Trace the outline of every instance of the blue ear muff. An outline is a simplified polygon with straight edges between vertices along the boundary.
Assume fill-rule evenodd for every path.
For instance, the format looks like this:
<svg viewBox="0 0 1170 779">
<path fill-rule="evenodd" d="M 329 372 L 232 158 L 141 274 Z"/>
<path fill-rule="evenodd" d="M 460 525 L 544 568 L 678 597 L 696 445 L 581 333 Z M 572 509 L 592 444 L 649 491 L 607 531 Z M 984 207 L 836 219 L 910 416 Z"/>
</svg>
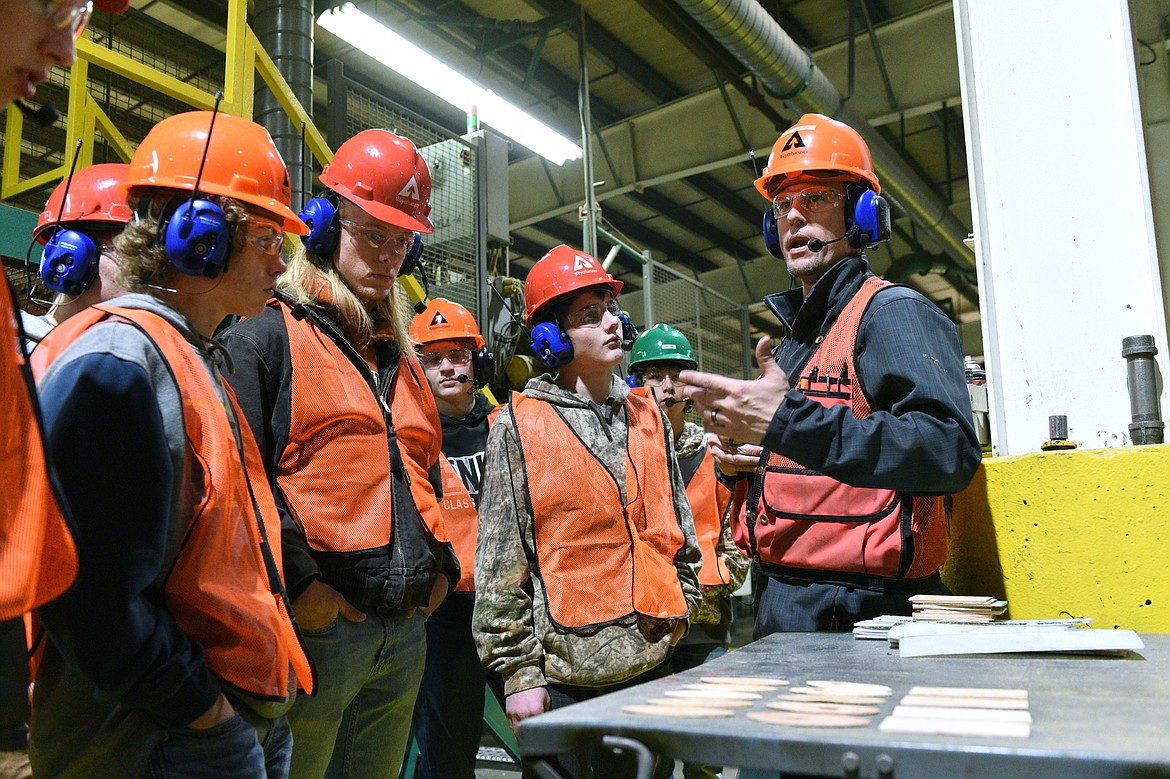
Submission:
<svg viewBox="0 0 1170 779">
<path fill-rule="evenodd" d="M 639 335 L 639 331 L 632 323 L 627 313 L 623 310 L 619 310 L 618 318 L 621 325 L 621 345 L 622 351 L 630 352 Z"/>
<path fill-rule="evenodd" d="M 327 195 L 311 198 L 300 213 L 299 218 L 309 226 L 309 233 L 301 236 L 302 243 L 311 251 L 320 257 L 328 258 L 337 247 L 339 239 L 339 221 L 338 210 L 333 199 Z"/>
<path fill-rule="evenodd" d="M 160 228 L 163 245 L 169 261 L 182 273 L 193 276 L 216 277 L 226 265 L 231 247 L 231 232 L 230 227 L 220 207 L 211 201 L 197 199 L 183 202 Z"/>
<path fill-rule="evenodd" d="M 402 276 L 411 274 L 418 268 L 423 250 L 423 244 L 420 233 L 415 232 L 413 242 L 405 257 L 397 275 Z"/>
<path fill-rule="evenodd" d="M 551 369 L 556 369 L 570 362 L 573 358 L 574 353 L 572 344 L 567 334 L 554 322 L 543 322 L 533 327 L 531 333 L 532 348 L 539 360 L 547 367 Z"/>
<path fill-rule="evenodd" d="M 773 256 L 779 259 L 784 259 L 779 237 L 776 217 L 773 209 L 770 207 L 764 212 L 762 226 L 765 245 L 769 253 Z"/>
<path fill-rule="evenodd" d="M 863 190 L 857 198 L 852 210 L 852 221 L 847 219 L 848 237 L 849 244 L 854 248 L 871 248 L 883 241 L 889 240 L 891 233 L 891 226 L 889 206 L 885 199 L 871 190 Z"/>
<path fill-rule="evenodd" d="M 643 386 L 642 382 L 639 377 L 632 373 L 626 376 L 626 383 L 631 389 L 636 388 Z"/>
<path fill-rule="evenodd" d="M 40 277 L 45 286 L 53 292 L 76 296 L 86 291 L 93 282 L 97 274 L 100 257 L 100 250 L 89 237 L 75 230 L 58 230 L 46 243 L 39 268 Z"/>
</svg>

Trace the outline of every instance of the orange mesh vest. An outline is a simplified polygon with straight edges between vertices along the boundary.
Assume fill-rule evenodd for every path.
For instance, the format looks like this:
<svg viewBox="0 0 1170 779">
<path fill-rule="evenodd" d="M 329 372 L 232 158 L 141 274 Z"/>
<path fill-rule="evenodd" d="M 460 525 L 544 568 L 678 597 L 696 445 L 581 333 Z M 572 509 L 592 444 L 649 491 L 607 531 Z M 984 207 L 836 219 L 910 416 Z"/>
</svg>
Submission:
<svg viewBox="0 0 1170 779">
<path fill-rule="evenodd" d="M 303 690 L 313 692 L 314 674 L 291 617 L 281 578 L 280 522 L 258 449 L 249 427 L 237 421 L 239 441 L 227 415 L 243 420 L 232 390 L 225 385 L 231 406 L 226 410 L 207 370 L 190 343 L 162 317 L 144 310 L 95 305 L 59 325 L 38 347 L 38 369 L 47 367 L 90 327 L 111 316 L 130 321 L 156 344 L 175 377 L 182 399 L 188 454 L 203 475 L 202 501 L 193 507 L 182 541 L 163 587 L 168 610 L 181 630 L 204 648 L 207 665 L 220 679 L 251 695 L 279 700 L 288 696 L 291 668 Z"/>
<path fill-rule="evenodd" d="M 702 554 L 702 563 L 697 574 L 700 584 L 708 586 L 726 585 L 730 583 L 730 573 L 717 549 L 721 531 L 723 516 L 731 499 L 731 492 L 716 479 L 714 471 L 714 457 L 708 447 L 701 461 L 685 489 L 692 511 L 698 545 Z"/>
<path fill-rule="evenodd" d="M 945 560 L 947 544 L 941 497 L 912 497 L 894 490 L 852 487 L 785 457 L 770 452 L 767 466 L 753 478 L 764 480 L 757 505 L 737 500 L 736 543 L 764 562 L 797 568 L 854 573 L 891 578 L 917 578 L 934 573 Z M 873 296 L 890 283 L 873 276 L 866 280 L 839 316 L 793 386 L 809 398 L 825 406 L 848 405 L 857 419 L 867 418 L 873 411 L 857 378 L 853 354 L 861 317 Z"/>
<path fill-rule="evenodd" d="M 565 423 L 552 404 L 515 394 L 512 409 L 522 454 L 535 532 L 536 557 L 552 623 L 569 630 L 591 631 L 641 615 L 659 619 L 685 619 L 689 614 L 673 559 L 686 543 L 674 512 L 672 487 L 662 415 L 654 400 L 633 390 L 626 403 L 629 425 L 627 438 L 626 489 L 629 501 L 623 506 L 617 480 Z"/>
<path fill-rule="evenodd" d="M 347 552 L 385 547 L 390 540 L 394 521 L 388 433 L 383 409 L 363 377 L 327 334 L 310 324 L 296 319 L 286 305 L 280 304 L 288 332 L 292 363 L 291 412 L 288 442 L 276 466 L 276 476 L 290 511 L 295 515 L 311 548 L 325 552 Z M 395 428 L 405 457 L 413 442 L 412 431 L 431 430 L 435 459 L 440 459 L 437 410 L 430 420 L 425 403 L 406 402 L 413 398 L 403 374 L 413 366 L 404 354 L 396 375 L 392 404 Z M 447 540 L 445 530 L 432 520 L 430 530 L 441 540 Z M 425 466 L 409 478 L 425 477 Z"/>
<path fill-rule="evenodd" d="M 16 319 L 19 314 L 14 305 L 10 289 L 5 282 L 0 298 L 0 420 L 0 550 L 0 619 L 14 618 L 60 595 L 77 578 L 78 562 L 73 540 L 57 500 L 45 454 L 39 408 L 35 401 L 32 377 L 23 355 Z"/>
<path fill-rule="evenodd" d="M 441 510 L 446 531 L 460 565 L 460 579 L 455 589 L 459 592 L 474 592 L 474 562 L 478 524 L 476 506 L 462 480 L 446 457 L 440 457 L 440 470 L 442 475 L 443 497 L 439 505 Z"/>
</svg>

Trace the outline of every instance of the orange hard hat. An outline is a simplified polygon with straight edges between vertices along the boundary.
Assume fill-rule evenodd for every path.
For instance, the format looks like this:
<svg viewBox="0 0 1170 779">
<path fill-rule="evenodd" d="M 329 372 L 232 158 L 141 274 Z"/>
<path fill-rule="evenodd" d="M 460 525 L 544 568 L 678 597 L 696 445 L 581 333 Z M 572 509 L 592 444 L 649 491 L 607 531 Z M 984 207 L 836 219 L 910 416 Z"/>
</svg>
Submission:
<svg viewBox="0 0 1170 779">
<path fill-rule="evenodd" d="M 881 189 L 867 144 L 854 129 L 843 123 L 820 114 L 810 113 L 804 115 L 778 138 L 773 147 L 762 176 L 755 180 L 755 188 L 770 201 L 788 180 L 865 182 L 877 194 Z"/>
<path fill-rule="evenodd" d="M 129 170 L 129 165 L 121 163 L 104 163 L 93 165 L 75 172 L 71 179 L 64 179 L 51 193 L 32 233 L 43 243 L 47 237 L 45 228 L 59 224 L 72 228 L 77 222 L 88 226 L 106 225 L 118 230 L 131 219 L 132 214 L 121 188 Z"/>
<path fill-rule="evenodd" d="M 410 140 L 381 129 L 370 129 L 358 133 L 341 145 L 330 163 L 325 166 L 319 179 L 325 186 L 351 201 L 372 217 L 388 224 L 422 233 L 433 233 L 434 227 L 429 218 L 430 211 L 431 177 L 428 164 Z"/>
<path fill-rule="evenodd" d="M 424 310 L 413 318 L 409 334 L 412 342 L 420 346 L 439 341 L 462 340 L 473 340 L 476 348 L 484 346 L 485 342 L 471 313 L 463 306 L 443 298 L 434 298 Z"/>
<path fill-rule="evenodd" d="M 525 324 L 531 328 L 536 313 L 547 304 L 570 293 L 597 286 L 607 287 L 615 298 L 623 287 L 623 282 L 617 280 L 605 270 L 596 258 L 562 244 L 551 249 L 534 265 L 527 275 L 524 295 L 525 301 Z"/>
<path fill-rule="evenodd" d="M 198 193 L 227 197 L 259 208 L 279 218 L 286 233 L 305 234 L 309 229 L 290 208 L 291 192 L 287 169 L 268 131 L 262 126 L 249 120 L 223 113 L 217 114 L 210 144 L 207 137 L 212 123 L 212 111 L 193 111 L 173 115 L 155 125 L 134 153 L 123 191 L 129 195 L 137 188 L 159 187 L 191 192 L 198 182 Z"/>
</svg>

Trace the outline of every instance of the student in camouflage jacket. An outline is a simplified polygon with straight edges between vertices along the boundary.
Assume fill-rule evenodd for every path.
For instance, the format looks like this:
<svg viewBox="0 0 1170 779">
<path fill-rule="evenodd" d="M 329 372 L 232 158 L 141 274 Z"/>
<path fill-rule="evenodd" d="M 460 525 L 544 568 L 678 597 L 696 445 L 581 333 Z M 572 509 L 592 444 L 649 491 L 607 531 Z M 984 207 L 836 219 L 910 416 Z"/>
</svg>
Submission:
<svg viewBox="0 0 1170 779">
<path fill-rule="evenodd" d="M 699 561 L 690 508 L 677 462 L 669 443 L 670 427 L 663 417 L 661 439 L 669 474 L 672 513 L 681 538 L 672 560 L 684 604 L 683 618 L 659 619 L 637 613 L 611 624 L 573 632 L 553 623 L 543 573 L 535 568 L 537 534 L 526 468 L 545 467 L 563 470 L 565 487 L 569 492 L 592 464 L 566 459 L 534 462 L 529 448 L 533 432 L 516 433 L 515 400 L 502 410 L 488 436 L 479 507 L 479 531 L 475 562 L 477 595 L 472 626 L 483 664 L 504 677 L 509 719 L 513 727 L 529 716 L 666 674 L 670 649 L 687 631 L 686 611 L 694 615 L 700 599 L 696 576 L 689 563 Z M 565 358 L 555 379 L 547 374 L 527 383 L 520 403 L 549 403 L 566 427 L 548 426 L 539 436 L 576 437 L 614 479 L 624 507 L 628 505 L 627 462 L 632 462 L 627 440 L 631 390 L 611 371 L 622 359 L 622 326 L 613 297 L 621 287 L 594 258 L 563 246 L 553 249 L 530 271 L 526 289 L 526 319 L 548 364 Z M 551 325 L 568 343 L 540 341 L 542 322 Z M 640 495 L 646 488 L 644 474 L 638 476 Z M 621 523 L 624 512 L 619 506 L 614 521 Z"/>
</svg>

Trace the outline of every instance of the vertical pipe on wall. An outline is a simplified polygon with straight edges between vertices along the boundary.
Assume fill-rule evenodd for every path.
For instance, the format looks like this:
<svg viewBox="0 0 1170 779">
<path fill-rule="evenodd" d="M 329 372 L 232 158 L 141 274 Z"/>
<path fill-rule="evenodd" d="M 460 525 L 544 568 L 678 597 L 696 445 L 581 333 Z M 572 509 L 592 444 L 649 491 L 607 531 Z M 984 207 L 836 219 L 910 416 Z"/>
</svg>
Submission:
<svg viewBox="0 0 1170 779">
<path fill-rule="evenodd" d="M 313 78 L 313 49 L 314 29 L 313 0 L 254 0 L 250 21 L 259 42 L 268 53 L 301 104 L 312 114 Z M 294 209 L 299 209 L 307 200 L 306 188 L 311 191 L 315 177 L 309 169 L 302 174 L 302 165 L 311 163 L 311 156 L 304 151 L 300 127 L 289 119 L 266 85 L 258 80 L 255 89 L 254 120 L 268 129 L 288 169 L 292 186 L 292 201 Z"/>
</svg>

